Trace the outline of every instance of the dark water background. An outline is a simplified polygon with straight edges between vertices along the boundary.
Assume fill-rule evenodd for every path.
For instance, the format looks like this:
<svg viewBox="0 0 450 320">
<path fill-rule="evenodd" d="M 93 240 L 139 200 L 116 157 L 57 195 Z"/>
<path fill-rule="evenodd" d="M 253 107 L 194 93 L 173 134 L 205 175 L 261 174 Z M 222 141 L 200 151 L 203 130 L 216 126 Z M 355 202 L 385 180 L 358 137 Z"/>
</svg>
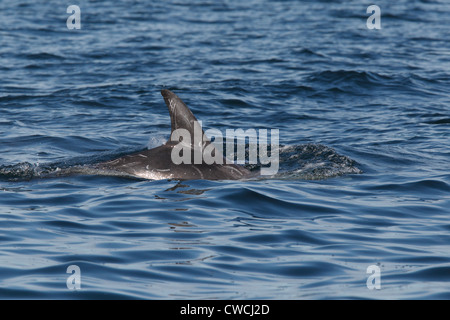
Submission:
<svg viewBox="0 0 450 320">
<path fill-rule="evenodd" d="M 446 1 L 231 1 L 132 1 L 28 1 L 12 0 L 0 2 L 0 298 L 280 299 L 374 298 L 379 299 L 450 299 L 450 35 L 450 3 Z M 40 179 L 40 171 L 93 162 L 160 144 L 167 139 L 171 128 L 168 113 L 159 91 L 167 87 L 181 96 L 207 128 L 279 128 L 284 176 L 256 181 L 144 181 L 116 177 L 78 176 Z M 373 3 L 381 6 L 381 30 L 368 30 L 366 8 Z M 74 264 L 81 268 L 81 292 L 67 289 L 67 267 Z M 81 8 L 81 30 L 68 30 L 66 8 L 73 3 Z M 366 268 L 376 264 L 381 270 L 381 290 L 368 290 Z"/>
</svg>

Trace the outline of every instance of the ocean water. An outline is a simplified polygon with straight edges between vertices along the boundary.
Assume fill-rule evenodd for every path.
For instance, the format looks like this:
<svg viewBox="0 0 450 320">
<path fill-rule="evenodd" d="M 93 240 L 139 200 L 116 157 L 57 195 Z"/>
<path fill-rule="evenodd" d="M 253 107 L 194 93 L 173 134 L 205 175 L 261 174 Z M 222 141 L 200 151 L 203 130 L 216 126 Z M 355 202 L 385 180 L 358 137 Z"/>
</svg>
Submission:
<svg viewBox="0 0 450 320">
<path fill-rule="evenodd" d="M 450 69 L 450 4 L 447 0 L 411 1 L 300 1 L 236 0 L 162 1 L 127 0 L 109 1 L 38 1 L 14 0 L 0 2 L 0 298 L 39 299 L 450 299 Z M 244 181 L 157 181 L 90 175 L 46 177 L 46 173 L 108 159 L 164 143 L 170 134 L 170 119 L 159 90 L 173 89 L 187 104 L 205 127 L 221 130 L 259 128 L 280 129 L 280 173 L 275 177 Z M 67 7 L 73 3 L 81 8 L 81 29 L 67 29 Z M 381 8 L 381 29 L 368 29 L 366 8 L 374 3 Z M 66 272 L 71 265 L 79 266 L 81 290 L 69 290 L 72 274 Z"/>
</svg>

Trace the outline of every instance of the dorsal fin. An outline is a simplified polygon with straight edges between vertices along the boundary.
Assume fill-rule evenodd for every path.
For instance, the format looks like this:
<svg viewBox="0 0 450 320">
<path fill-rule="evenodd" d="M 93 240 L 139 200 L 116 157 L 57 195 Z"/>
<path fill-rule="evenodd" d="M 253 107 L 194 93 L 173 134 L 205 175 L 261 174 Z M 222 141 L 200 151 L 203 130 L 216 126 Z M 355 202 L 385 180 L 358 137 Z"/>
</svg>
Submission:
<svg viewBox="0 0 450 320">
<path fill-rule="evenodd" d="M 161 93 L 169 110 L 171 121 L 171 133 L 177 129 L 187 129 L 192 137 L 194 134 L 194 129 L 196 125 L 199 125 L 198 121 L 191 111 L 181 99 L 175 94 L 169 90 L 163 89 Z"/>
<path fill-rule="evenodd" d="M 175 94 L 169 90 L 165 89 L 161 91 L 161 93 L 169 110 L 171 121 L 171 135 L 175 130 L 180 129 L 185 129 L 190 133 L 192 140 L 194 140 L 195 134 L 200 134 L 204 137 L 203 146 L 210 143 L 209 139 L 205 135 L 201 125 L 191 111 L 181 99 Z M 190 141 L 192 146 L 194 141 Z"/>
<path fill-rule="evenodd" d="M 191 148 L 194 147 L 195 139 L 195 135 L 201 133 L 201 137 L 198 137 L 200 141 L 198 147 L 200 147 L 200 151 L 203 151 L 205 147 L 211 144 L 211 142 L 202 129 L 201 125 L 191 111 L 181 99 L 175 94 L 169 90 L 165 89 L 161 91 L 161 93 L 169 110 L 171 121 L 171 138 L 174 131 L 178 129 L 186 129 L 190 133 L 191 139 Z M 217 150 L 214 146 L 212 150 L 217 157 L 222 156 Z"/>
</svg>

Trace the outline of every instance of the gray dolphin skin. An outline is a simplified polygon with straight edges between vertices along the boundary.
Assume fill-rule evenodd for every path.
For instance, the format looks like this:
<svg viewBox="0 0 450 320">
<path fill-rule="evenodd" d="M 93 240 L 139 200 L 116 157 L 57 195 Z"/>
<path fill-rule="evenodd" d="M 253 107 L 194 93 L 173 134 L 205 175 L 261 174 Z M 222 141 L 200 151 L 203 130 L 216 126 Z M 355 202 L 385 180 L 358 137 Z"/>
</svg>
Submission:
<svg viewBox="0 0 450 320">
<path fill-rule="evenodd" d="M 122 175 L 154 180 L 170 179 L 189 180 L 199 179 L 214 180 L 237 180 L 249 178 L 252 176 L 251 172 L 242 166 L 231 164 L 226 164 L 225 159 L 220 155 L 224 160 L 221 165 L 216 163 L 206 164 L 202 158 L 201 163 L 195 164 L 193 160 L 191 164 L 183 163 L 175 164 L 172 159 L 172 150 L 178 143 L 184 143 L 185 150 L 191 150 L 192 160 L 195 152 L 194 142 L 193 140 L 189 143 L 185 141 L 172 141 L 172 136 L 177 129 L 185 129 L 194 137 L 196 129 L 204 136 L 204 132 L 199 129 L 201 127 L 191 111 L 178 96 L 168 90 L 162 90 L 161 93 L 169 110 L 171 121 L 171 138 L 165 144 L 152 149 L 129 155 L 113 160 L 97 164 L 97 168 L 108 171 L 115 175 Z M 212 143 L 207 138 L 200 141 L 203 144 L 202 149 Z M 220 152 L 215 148 L 212 153 Z"/>
</svg>

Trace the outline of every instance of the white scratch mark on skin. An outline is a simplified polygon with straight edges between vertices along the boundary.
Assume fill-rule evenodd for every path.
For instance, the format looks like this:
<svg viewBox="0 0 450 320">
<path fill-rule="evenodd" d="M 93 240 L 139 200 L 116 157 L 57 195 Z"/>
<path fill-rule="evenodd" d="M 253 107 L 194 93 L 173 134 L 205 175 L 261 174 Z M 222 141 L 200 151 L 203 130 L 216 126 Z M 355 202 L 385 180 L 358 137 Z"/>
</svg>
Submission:
<svg viewBox="0 0 450 320">
<path fill-rule="evenodd" d="M 203 178 L 204 180 L 204 176 L 200 169 L 199 169 L 196 167 L 192 165 L 192 169 L 193 167 L 200 175 L 202 180 Z"/>
<path fill-rule="evenodd" d="M 116 164 L 121 160 L 117 159 L 115 160 L 113 160 L 106 163 L 109 165 L 115 165 Z"/>
<path fill-rule="evenodd" d="M 145 158 L 149 158 L 145 155 L 143 154 L 138 154 L 138 156 Z"/>
<path fill-rule="evenodd" d="M 156 169 L 157 171 L 162 172 L 167 172 L 171 170 L 169 169 Z"/>
<path fill-rule="evenodd" d="M 235 171 L 239 173 L 240 176 L 243 176 L 243 173 L 237 169 L 233 167 L 229 167 L 230 169 Z"/>
<path fill-rule="evenodd" d="M 121 166 L 124 167 L 128 167 L 126 168 L 130 167 L 134 167 L 140 164 L 137 162 L 132 162 L 130 163 L 126 163 Z"/>
<path fill-rule="evenodd" d="M 170 98 L 169 103 L 171 110 L 172 112 L 174 110 L 176 106 L 174 101 L 171 99 Z"/>
</svg>

